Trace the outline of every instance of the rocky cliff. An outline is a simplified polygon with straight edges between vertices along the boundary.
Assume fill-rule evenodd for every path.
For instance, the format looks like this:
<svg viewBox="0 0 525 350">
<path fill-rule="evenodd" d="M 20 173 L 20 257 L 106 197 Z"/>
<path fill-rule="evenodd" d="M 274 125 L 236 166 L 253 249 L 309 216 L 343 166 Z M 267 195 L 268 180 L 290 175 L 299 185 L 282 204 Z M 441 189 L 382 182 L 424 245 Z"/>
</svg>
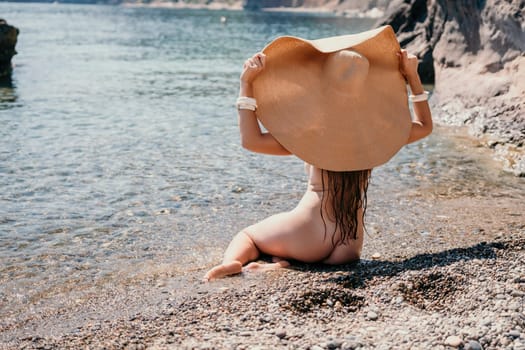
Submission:
<svg viewBox="0 0 525 350">
<path fill-rule="evenodd" d="M 467 0 L 463 1 L 447 0 L 395 0 L 390 3 L 385 16 L 378 24 L 391 24 L 396 31 L 401 45 L 416 53 L 422 59 L 420 72 L 428 83 L 435 80 L 435 89 L 432 101 L 436 121 L 451 125 L 467 125 L 471 133 L 490 147 L 506 162 L 505 167 L 517 175 L 525 176 L 525 5 L 525 0 Z"/>
</svg>

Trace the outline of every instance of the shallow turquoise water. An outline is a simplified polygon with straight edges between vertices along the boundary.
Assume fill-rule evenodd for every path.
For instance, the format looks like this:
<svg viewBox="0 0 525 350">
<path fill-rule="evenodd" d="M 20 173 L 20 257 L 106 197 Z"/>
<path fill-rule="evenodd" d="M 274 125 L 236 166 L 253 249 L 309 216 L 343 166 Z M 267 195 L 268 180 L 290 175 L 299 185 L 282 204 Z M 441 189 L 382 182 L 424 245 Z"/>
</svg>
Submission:
<svg viewBox="0 0 525 350">
<path fill-rule="evenodd" d="M 292 208 L 302 193 L 305 180 L 301 163 L 298 159 L 261 156 L 247 153 L 239 147 L 234 106 L 240 68 L 244 59 L 278 35 L 292 35 L 315 38 L 352 33 L 370 28 L 374 21 L 295 14 L 259 13 L 69 5 L 0 3 L 0 16 L 20 29 L 13 79 L 0 87 L 0 276 L 0 309 L 26 303 L 35 303 L 60 291 L 73 291 L 104 283 L 119 284 L 127 280 L 166 271 L 176 274 L 199 268 L 218 258 L 232 235 L 242 227 L 275 212 Z M 523 183 L 499 172 L 485 154 L 468 142 L 446 137 L 438 130 L 431 138 L 406 148 L 389 163 L 375 171 L 370 196 L 381 202 L 383 193 L 399 194 L 420 187 L 429 193 L 479 195 L 494 188 L 511 193 Z"/>
</svg>

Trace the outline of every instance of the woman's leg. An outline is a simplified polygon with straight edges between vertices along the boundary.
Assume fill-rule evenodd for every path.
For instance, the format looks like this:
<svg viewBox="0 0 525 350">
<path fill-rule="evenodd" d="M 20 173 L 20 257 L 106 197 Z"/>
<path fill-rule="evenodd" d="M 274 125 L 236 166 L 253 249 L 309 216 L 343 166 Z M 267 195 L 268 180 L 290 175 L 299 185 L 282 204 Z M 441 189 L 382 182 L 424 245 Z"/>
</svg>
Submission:
<svg viewBox="0 0 525 350">
<path fill-rule="evenodd" d="M 243 265 L 258 258 L 259 254 L 259 251 L 250 237 L 246 232 L 241 231 L 233 238 L 225 252 L 222 264 L 216 266 L 207 272 L 204 278 L 207 281 L 226 276 L 241 273 Z"/>
</svg>

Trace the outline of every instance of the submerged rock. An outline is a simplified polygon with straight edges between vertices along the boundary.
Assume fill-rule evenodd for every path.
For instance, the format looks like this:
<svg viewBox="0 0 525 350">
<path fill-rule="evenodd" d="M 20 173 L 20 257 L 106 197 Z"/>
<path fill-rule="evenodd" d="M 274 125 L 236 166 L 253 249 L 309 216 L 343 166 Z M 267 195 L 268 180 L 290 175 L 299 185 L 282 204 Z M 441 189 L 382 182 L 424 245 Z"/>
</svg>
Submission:
<svg viewBox="0 0 525 350">
<path fill-rule="evenodd" d="M 11 73 L 12 69 L 11 60 L 13 56 L 17 53 L 15 49 L 17 39 L 19 32 L 18 28 L 10 25 L 4 20 L 0 18 L 0 78 L 9 77 Z"/>
<path fill-rule="evenodd" d="M 432 101 L 436 121 L 450 125 L 467 125 L 470 133 L 480 139 L 487 147 L 498 148 L 497 157 L 503 160 L 505 168 L 519 176 L 525 176 L 525 26 L 525 2 L 521 0 L 454 1 L 450 0 L 396 0 L 391 2 L 383 19 L 377 25 L 389 24 L 393 26 L 402 46 L 417 54 L 421 60 L 420 73 L 425 83 L 436 83 Z"/>
</svg>

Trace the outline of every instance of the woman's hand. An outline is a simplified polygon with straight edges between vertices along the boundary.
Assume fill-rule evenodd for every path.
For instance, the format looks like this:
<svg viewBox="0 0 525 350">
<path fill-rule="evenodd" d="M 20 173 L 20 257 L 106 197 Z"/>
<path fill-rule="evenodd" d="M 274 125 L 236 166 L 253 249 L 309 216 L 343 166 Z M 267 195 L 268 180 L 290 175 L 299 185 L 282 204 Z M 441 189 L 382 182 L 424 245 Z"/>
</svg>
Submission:
<svg viewBox="0 0 525 350">
<path fill-rule="evenodd" d="M 240 77 L 241 83 L 250 85 L 253 81 L 259 72 L 264 68 L 266 59 L 266 55 L 261 52 L 257 53 L 247 60 L 245 62 L 243 66 L 243 70 Z"/>
<path fill-rule="evenodd" d="M 254 152 L 275 155 L 290 155 L 291 153 L 286 149 L 268 132 L 262 132 L 255 111 L 244 109 L 238 109 L 239 121 L 239 126 L 242 146 L 246 149 Z M 246 61 L 243 66 L 243 70 L 240 77 L 240 85 L 239 96 L 244 97 L 254 97 L 253 92 L 252 83 L 256 77 L 265 67 L 266 55 L 260 52 L 254 55 Z"/>
<path fill-rule="evenodd" d="M 402 49 L 401 52 L 397 53 L 398 57 L 400 58 L 399 69 L 402 75 L 408 80 L 411 78 L 416 77 L 418 74 L 417 67 L 418 69 L 418 58 L 414 55 L 409 53 L 404 49 Z"/>
</svg>

